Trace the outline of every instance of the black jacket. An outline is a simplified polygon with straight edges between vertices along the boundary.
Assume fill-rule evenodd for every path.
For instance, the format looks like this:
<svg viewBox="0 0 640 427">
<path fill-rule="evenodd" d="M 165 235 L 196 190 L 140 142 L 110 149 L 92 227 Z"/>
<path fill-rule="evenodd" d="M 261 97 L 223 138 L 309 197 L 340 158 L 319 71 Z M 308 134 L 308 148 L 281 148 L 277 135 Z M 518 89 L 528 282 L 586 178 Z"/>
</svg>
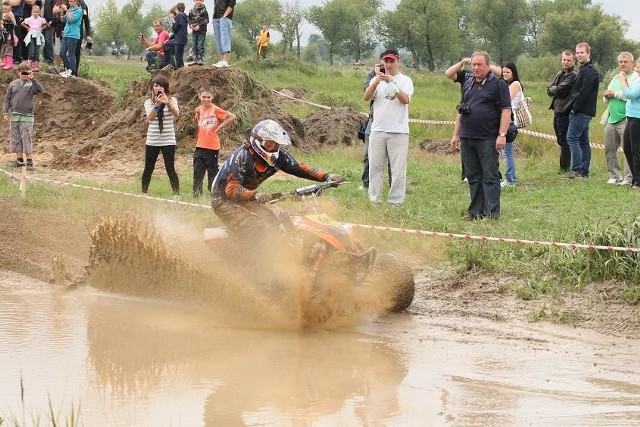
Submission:
<svg viewBox="0 0 640 427">
<path fill-rule="evenodd" d="M 582 66 L 572 89 L 566 108 L 567 112 L 582 113 L 594 117 L 596 113 L 598 97 L 598 92 L 600 80 L 599 75 L 591 60 Z"/>
<path fill-rule="evenodd" d="M 566 107 L 569 100 L 569 96 L 578 74 L 578 73 L 573 66 L 568 70 L 561 70 L 557 73 L 552 83 L 547 89 L 547 93 L 552 99 L 549 109 L 553 110 L 556 113 L 565 113 Z M 566 111 L 567 114 L 570 111 Z"/>
</svg>

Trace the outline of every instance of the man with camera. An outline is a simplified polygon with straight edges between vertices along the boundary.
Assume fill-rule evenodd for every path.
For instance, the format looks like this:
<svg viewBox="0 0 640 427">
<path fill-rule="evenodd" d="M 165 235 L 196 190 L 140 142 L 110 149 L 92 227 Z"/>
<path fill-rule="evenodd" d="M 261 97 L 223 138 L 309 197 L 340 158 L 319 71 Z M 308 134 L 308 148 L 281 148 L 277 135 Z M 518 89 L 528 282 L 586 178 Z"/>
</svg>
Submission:
<svg viewBox="0 0 640 427">
<path fill-rule="evenodd" d="M 368 153 L 369 161 L 369 200 L 376 204 L 380 203 L 383 184 L 383 172 L 385 163 L 389 160 L 391 175 L 391 184 L 387 200 L 391 204 L 398 207 L 403 205 L 406 193 L 406 175 L 408 155 L 409 135 L 409 124 L 408 107 L 414 88 L 411 78 L 400 72 L 400 62 L 397 50 L 391 49 L 384 52 L 381 56 L 381 66 L 376 67 L 376 75 L 370 82 L 364 93 L 365 101 L 373 101 L 373 119 L 369 141 Z"/>
<path fill-rule="evenodd" d="M 146 48 L 146 54 L 145 54 L 147 65 L 145 68 L 148 72 L 152 72 L 153 70 L 162 68 L 164 52 L 164 44 L 169 38 L 169 33 L 164 28 L 161 20 L 157 20 L 153 22 L 153 28 L 157 35 L 153 42 L 148 41 L 143 33 L 139 34 L 141 44 L 143 44 Z"/>
<path fill-rule="evenodd" d="M 471 67 L 474 78 L 465 81 L 461 102 L 458 106 L 454 130 L 451 142 L 452 149 L 456 150 L 460 148 L 469 184 L 471 202 L 464 220 L 472 220 L 486 218 L 498 219 L 500 212 L 500 196 L 501 192 L 498 156 L 498 151 L 505 148 L 507 133 L 511 119 L 511 102 L 508 85 L 505 80 L 500 78 L 491 72 L 489 54 L 484 51 L 476 51 L 471 58 Z"/>
</svg>

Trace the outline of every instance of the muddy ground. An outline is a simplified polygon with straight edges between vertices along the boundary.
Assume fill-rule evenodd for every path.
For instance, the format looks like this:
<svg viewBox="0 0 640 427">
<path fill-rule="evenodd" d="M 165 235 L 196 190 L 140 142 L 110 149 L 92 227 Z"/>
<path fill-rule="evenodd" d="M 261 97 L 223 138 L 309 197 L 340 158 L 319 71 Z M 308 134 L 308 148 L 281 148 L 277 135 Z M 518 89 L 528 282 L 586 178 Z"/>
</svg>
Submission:
<svg viewBox="0 0 640 427">
<path fill-rule="evenodd" d="M 41 73 L 38 77 L 45 87 L 45 92 L 37 100 L 35 148 L 39 166 L 68 172 L 74 175 L 85 174 L 89 180 L 120 178 L 138 170 L 143 156 L 146 127 L 142 104 L 149 93 L 148 82 L 139 82 L 133 86 L 121 107 L 116 105 L 114 92 L 106 85 L 81 79 L 63 79 L 56 75 Z M 191 112 L 197 104 L 196 89 L 205 83 L 214 86 L 214 102 L 224 108 L 247 113 L 234 128 L 225 129 L 222 140 L 227 151 L 241 143 L 241 128 L 266 116 L 282 122 L 291 135 L 294 144 L 304 150 L 314 150 L 332 144 L 360 144 L 355 134 L 366 117 L 347 109 L 319 112 L 300 120 L 282 110 L 280 97 L 267 89 L 258 86 L 241 70 L 220 70 L 209 67 L 189 67 L 169 74 L 173 94 L 179 99 L 182 111 Z M 0 237 L 0 270 L 13 271 L 43 280 L 67 285 L 82 275 L 89 261 L 90 238 L 86 224 L 78 224 L 59 215 L 44 214 L 13 199 L 0 199 L 0 211 L 4 217 Z M 512 278 L 494 276 L 473 271 L 460 274 L 446 268 L 436 271 L 415 265 L 417 293 L 410 312 L 429 316 L 454 315 L 460 318 L 460 324 L 471 323 L 476 316 L 504 323 L 525 321 L 533 314 L 550 315 L 559 302 L 548 299 L 524 301 L 517 298 L 504 284 L 513 282 Z M 637 307 L 628 305 L 612 297 L 614 284 L 593 284 L 581 293 L 563 296 L 563 310 L 573 313 L 571 320 L 576 326 L 615 336 L 637 338 L 640 331 L 640 317 Z M 188 163 L 194 143 L 195 127 L 191 114 L 185 112 L 177 123 L 178 147 L 187 147 L 177 160 Z M 446 152 L 446 143 L 426 141 L 421 145 L 426 151 Z M 0 76 L 0 94 L 14 76 L 3 72 Z M 309 96 L 293 88 L 282 88 L 298 96 Z M 11 158 L 5 151 L 3 159 Z"/>
</svg>

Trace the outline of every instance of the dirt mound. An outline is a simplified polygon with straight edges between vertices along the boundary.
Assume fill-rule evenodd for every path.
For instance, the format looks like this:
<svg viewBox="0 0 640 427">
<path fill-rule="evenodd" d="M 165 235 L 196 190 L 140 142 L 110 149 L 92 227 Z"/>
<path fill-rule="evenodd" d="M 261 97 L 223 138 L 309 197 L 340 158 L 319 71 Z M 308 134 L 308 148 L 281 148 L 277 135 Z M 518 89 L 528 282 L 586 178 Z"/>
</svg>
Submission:
<svg viewBox="0 0 640 427">
<path fill-rule="evenodd" d="M 41 73 L 37 76 L 46 91 L 36 98 L 35 146 L 39 163 L 59 169 L 76 170 L 112 169 L 117 173 L 135 161 L 137 169 L 144 152 L 147 124 L 143 106 L 145 100 L 150 94 L 150 78 L 134 82 L 120 106 L 116 100 L 116 93 L 105 84 L 80 78 L 66 79 L 55 74 Z M 195 146 L 196 126 L 193 119 L 194 108 L 199 104 L 197 93 L 200 86 L 209 85 L 214 89 L 214 103 L 238 115 L 237 123 L 221 132 L 223 151 L 228 152 L 243 142 L 244 131 L 263 118 L 271 118 L 281 123 L 289 132 L 294 146 L 304 149 L 313 150 L 324 144 L 333 145 L 341 143 L 350 144 L 357 140 L 357 131 L 363 119 L 359 114 L 347 109 L 321 110 L 302 121 L 282 109 L 283 98 L 267 88 L 260 86 L 241 69 L 220 69 L 208 66 L 183 68 L 166 74 L 169 79 L 172 93 L 178 100 L 181 114 L 176 124 L 176 134 L 178 141 L 178 154 L 190 155 L 191 148 Z M 0 78 L 0 91 L 4 94 L 7 84 L 16 77 L 14 73 L 1 73 Z M 309 91 L 291 91 L 294 95 L 307 96 Z"/>
</svg>

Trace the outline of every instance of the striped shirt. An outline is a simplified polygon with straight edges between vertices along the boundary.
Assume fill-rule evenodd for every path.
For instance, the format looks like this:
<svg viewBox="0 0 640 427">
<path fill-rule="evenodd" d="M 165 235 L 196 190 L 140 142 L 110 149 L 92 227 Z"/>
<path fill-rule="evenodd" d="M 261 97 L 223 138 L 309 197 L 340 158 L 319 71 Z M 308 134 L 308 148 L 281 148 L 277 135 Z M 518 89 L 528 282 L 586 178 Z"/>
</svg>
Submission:
<svg viewBox="0 0 640 427">
<path fill-rule="evenodd" d="M 147 132 L 146 145 L 153 146 L 159 146 L 176 145 L 175 131 L 174 126 L 174 117 L 170 110 L 165 106 L 164 110 L 163 129 L 162 133 L 160 132 L 158 120 L 157 118 L 149 122 L 149 124 Z M 144 104 L 145 112 L 147 117 L 154 107 L 155 103 L 151 99 L 147 99 Z M 177 99 L 172 96 L 170 102 L 174 104 L 179 111 Z"/>
</svg>

